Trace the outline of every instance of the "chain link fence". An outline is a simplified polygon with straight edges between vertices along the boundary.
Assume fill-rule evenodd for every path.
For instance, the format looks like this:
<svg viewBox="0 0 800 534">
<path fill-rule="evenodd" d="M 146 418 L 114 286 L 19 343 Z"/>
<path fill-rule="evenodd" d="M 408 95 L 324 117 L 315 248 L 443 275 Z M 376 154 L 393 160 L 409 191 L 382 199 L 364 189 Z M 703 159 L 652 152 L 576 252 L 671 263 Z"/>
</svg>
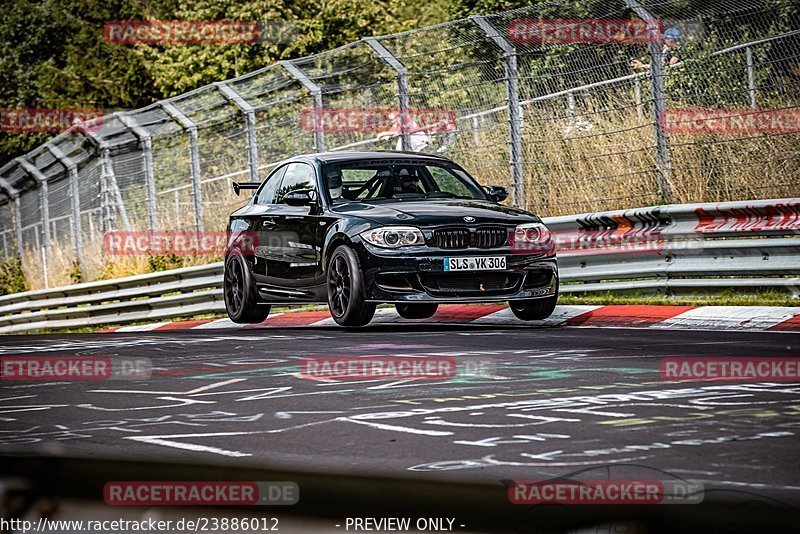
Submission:
<svg viewBox="0 0 800 534">
<path fill-rule="evenodd" d="M 42 287 L 76 268 L 92 279 L 105 268 L 101 238 L 106 231 L 222 230 L 228 214 L 244 202 L 230 192 L 229 181 L 261 181 L 280 160 L 299 153 L 344 150 L 412 149 L 413 133 L 405 122 L 398 135 L 388 140 L 372 131 L 312 131 L 301 126 L 303 113 L 333 109 L 447 110 L 455 117 L 454 128 L 432 131 L 424 151 L 442 154 L 465 166 L 481 183 L 509 187 L 514 204 L 545 216 L 659 204 L 788 197 L 797 195 L 800 178 L 800 111 L 800 17 L 797 4 L 788 0 L 741 0 L 702 3 L 673 0 L 554 1 L 498 14 L 471 17 L 400 34 L 369 38 L 310 57 L 287 61 L 132 111 L 106 115 L 98 131 L 69 130 L 0 169 L 0 255 L 21 257 L 34 287 Z M 644 27 L 650 39 L 591 34 L 621 21 Z M 773 127 L 746 127 L 747 119 L 767 112 Z M 678 43 L 670 49 L 662 37 L 666 29 L 679 31 Z M 714 122 L 735 127 L 700 128 Z"/>
</svg>

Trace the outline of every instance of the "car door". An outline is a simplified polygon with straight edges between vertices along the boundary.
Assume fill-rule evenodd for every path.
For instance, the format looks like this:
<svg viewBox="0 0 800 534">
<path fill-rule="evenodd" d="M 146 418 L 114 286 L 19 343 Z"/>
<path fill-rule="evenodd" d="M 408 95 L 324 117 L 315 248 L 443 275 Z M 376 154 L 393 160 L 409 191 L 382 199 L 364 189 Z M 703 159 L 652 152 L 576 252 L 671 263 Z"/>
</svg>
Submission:
<svg viewBox="0 0 800 534">
<path fill-rule="evenodd" d="M 288 192 L 302 190 L 312 190 L 319 197 L 315 168 L 306 163 L 296 162 L 289 164 L 276 194 L 274 209 L 270 210 L 270 228 L 268 235 L 267 282 L 275 296 L 285 295 L 287 299 L 312 298 L 311 290 L 320 269 L 320 259 L 321 251 L 318 241 L 318 225 L 320 218 L 310 206 L 288 206 L 283 198 Z"/>
<path fill-rule="evenodd" d="M 254 280 L 258 284 L 266 283 L 267 267 L 271 235 L 275 222 L 275 213 L 277 209 L 275 202 L 276 194 L 287 169 L 288 165 L 283 165 L 271 173 L 257 192 L 254 199 L 252 212 L 254 219 L 253 228 L 256 238 L 253 269 Z"/>
</svg>

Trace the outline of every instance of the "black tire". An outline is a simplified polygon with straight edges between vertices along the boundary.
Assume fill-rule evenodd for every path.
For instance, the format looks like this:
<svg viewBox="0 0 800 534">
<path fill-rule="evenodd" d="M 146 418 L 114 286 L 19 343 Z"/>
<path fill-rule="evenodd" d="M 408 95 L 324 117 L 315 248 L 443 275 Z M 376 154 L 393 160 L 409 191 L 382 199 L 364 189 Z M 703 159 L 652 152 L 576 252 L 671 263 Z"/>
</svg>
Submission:
<svg viewBox="0 0 800 534">
<path fill-rule="evenodd" d="M 328 263 L 327 272 L 327 284 L 328 302 L 331 315 L 336 323 L 342 326 L 353 327 L 363 326 L 369 323 L 375 314 L 376 304 L 365 302 L 366 293 L 363 276 L 356 254 L 350 247 L 343 245 L 335 249 Z"/>
<path fill-rule="evenodd" d="M 235 323 L 246 324 L 260 323 L 267 318 L 270 312 L 271 306 L 259 303 L 259 297 L 250 272 L 249 266 L 241 252 L 235 249 L 226 259 L 223 283 L 223 289 L 226 311 L 230 319 Z"/>
<path fill-rule="evenodd" d="M 400 316 L 406 319 L 424 319 L 432 317 L 436 312 L 438 308 L 438 304 L 422 303 L 399 303 L 395 305 L 397 311 Z"/>
<path fill-rule="evenodd" d="M 547 298 L 525 300 L 521 301 L 514 301 L 510 302 L 510 307 L 514 315 L 518 318 L 525 321 L 538 320 L 542 320 L 547 318 L 552 315 L 557 304 L 558 294 Z"/>
</svg>

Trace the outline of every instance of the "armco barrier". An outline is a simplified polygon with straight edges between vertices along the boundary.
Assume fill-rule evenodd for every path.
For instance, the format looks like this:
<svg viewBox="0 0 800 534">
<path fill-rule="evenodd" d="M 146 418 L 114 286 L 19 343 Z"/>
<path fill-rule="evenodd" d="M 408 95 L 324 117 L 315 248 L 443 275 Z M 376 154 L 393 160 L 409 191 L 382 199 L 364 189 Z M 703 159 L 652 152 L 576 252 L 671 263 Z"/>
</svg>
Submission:
<svg viewBox="0 0 800 534">
<path fill-rule="evenodd" d="M 150 321 L 191 316 L 204 313 L 219 313 L 225 311 L 221 289 L 223 266 L 222 261 L 212 264 L 160 272 L 105 281 L 101 281 L 7 295 L 0 298 L 0 333 L 6 333 L 49 328 L 63 328 L 109 324 L 122 324 L 141 321 Z"/>
<path fill-rule="evenodd" d="M 672 293 L 687 291 L 713 292 L 729 288 L 782 289 L 797 297 L 800 292 L 800 198 L 753 201 L 660 206 L 547 218 L 545 222 L 553 234 L 558 248 L 562 293 L 601 291 L 645 290 Z M 224 311 L 221 286 L 223 265 L 219 263 L 124 278 L 14 294 L 0 297 L 0 333 L 56 328 L 163 320 Z"/>
</svg>

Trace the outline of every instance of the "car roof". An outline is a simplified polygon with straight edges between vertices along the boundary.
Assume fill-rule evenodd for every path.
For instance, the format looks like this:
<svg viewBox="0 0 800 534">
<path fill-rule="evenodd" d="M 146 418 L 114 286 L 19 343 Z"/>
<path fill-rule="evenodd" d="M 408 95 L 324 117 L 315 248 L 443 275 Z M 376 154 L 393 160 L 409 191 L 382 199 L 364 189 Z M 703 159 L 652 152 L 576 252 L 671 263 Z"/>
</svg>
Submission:
<svg viewBox="0 0 800 534">
<path fill-rule="evenodd" d="M 364 160 L 426 160 L 452 163 L 450 159 L 437 155 L 403 151 L 337 151 L 335 152 L 328 152 L 299 155 L 289 160 L 308 159 L 314 159 L 324 163 Z"/>
</svg>

